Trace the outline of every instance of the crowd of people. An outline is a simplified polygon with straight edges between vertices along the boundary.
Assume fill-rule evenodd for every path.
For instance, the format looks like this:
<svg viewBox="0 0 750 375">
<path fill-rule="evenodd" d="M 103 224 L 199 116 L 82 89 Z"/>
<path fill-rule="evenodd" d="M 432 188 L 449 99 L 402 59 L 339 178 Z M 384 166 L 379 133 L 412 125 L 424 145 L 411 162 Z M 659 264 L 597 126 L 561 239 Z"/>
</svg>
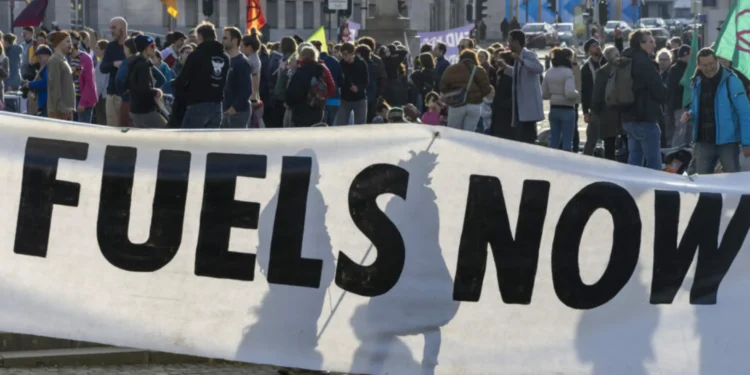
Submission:
<svg viewBox="0 0 750 375">
<path fill-rule="evenodd" d="M 520 29 L 508 30 L 507 45 L 496 43 L 481 49 L 472 38 L 459 41 L 458 61 L 452 65 L 446 58 L 446 44 L 425 45 L 414 56 L 398 41 L 383 46 L 368 36 L 346 43 L 305 42 L 296 35 L 264 44 L 257 29 L 244 34 L 236 26 L 218 31 L 211 23 L 203 23 L 187 33 L 170 32 L 162 49 L 151 36 L 129 31 L 127 22 L 118 16 L 110 21 L 111 40 L 95 40 L 89 31 L 58 30 L 48 34 L 25 26 L 20 44 L 12 33 L 3 35 L 0 50 L 0 92 L 22 90 L 30 99 L 29 113 L 51 118 L 121 127 L 166 128 L 247 128 L 413 122 L 472 131 L 526 143 L 538 143 L 537 123 L 547 118 L 550 126 L 548 147 L 579 152 L 578 117 L 588 124 L 583 154 L 593 155 L 601 139 L 604 158 L 616 160 L 616 149 L 626 146 L 628 163 L 662 170 L 662 149 L 693 144 L 693 163 L 697 173 L 711 173 L 719 160 L 725 172 L 738 171 L 740 154 L 750 158 L 750 109 L 747 92 L 750 82 L 727 62 L 719 59 L 709 47 L 698 51 L 698 67 L 690 80 L 693 100 L 684 104 L 682 79 L 692 52 L 678 37 L 670 41 L 670 48 L 655 52 L 655 40 L 647 29 L 631 32 L 627 48 L 617 29 L 614 44 L 602 49 L 603 43 L 594 38 L 583 44 L 584 59 L 581 64 L 577 48 L 556 47 L 543 62 L 526 45 L 526 35 Z M 550 111 L 545 117 L 544 100 L 548 100 Z"/>
</svg>

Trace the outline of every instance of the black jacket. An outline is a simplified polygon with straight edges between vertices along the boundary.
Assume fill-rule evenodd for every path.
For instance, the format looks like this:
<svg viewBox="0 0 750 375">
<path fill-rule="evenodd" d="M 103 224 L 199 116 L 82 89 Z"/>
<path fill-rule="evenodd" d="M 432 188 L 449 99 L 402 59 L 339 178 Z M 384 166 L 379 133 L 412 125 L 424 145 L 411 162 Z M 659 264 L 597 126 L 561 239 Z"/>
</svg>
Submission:
<svg viewBox="0 0 750 375">
<path fill-rule="evenodd" d="M 592 97 L 594 89 L 595 77 L 595 72 L 608 62 L 602 57 L 600 61 L 596 61 L 591 58 L 587 59 L 583 64 L 581 68 L 581 102 L 583 113 L 586 114 L 590 112 Z"/>
<path fill-rule="evenodd" d="M 130 113 L 145 114 L 156 110 L 157 106 L 155 100 L 157 90 L 154 86 L 154 78 L 151 72 L 152 66 L 152 62 L 140 55 L 136 55 L 128 61 L 128 67 L 127 88 L 130 93 L 131 101 Z"/>
<path fill-rule="evenodd" d="M 311 82 L 313 77 L 324 78 L 324 69 L 321 64 L 308 62 L 300 65 L 296 72 L 292 76 L 287 87 L 285 98 L 285 102 L 292 112 L 292 121 L 295 127 L 308 127 L 316 124 L 322 122 L 324 107 L 313 107 L 307 104 L 307 100 Z"/>
<path fill-rule="evenodd" d="M 183 89 L 185 93 L 185 97 L 186 105 L 208 102 L 217 103 L 222 103 L 224 96 L 224 90 L 229 68 L 229 57 L 225 52 L 222 44 L 217 41 L 208 41 L 200 44 L 188 57 L 180 74 L 175 80 L 175 84 L 173 88 Z"/>
<path fill-rule="evenodd" d="M 340 63 L 343 79 L 341 86 L 341 100 L 352 102 L 361 100 L 366 98 L 366 93 L 369 83 L 369 76 L 367 63 L 361 57 L 355 57 L 352 63 L 348 63 L 342 59 Z M 358 91 L 356 93 L 350 90 L 352 85 L 356 86 Z"/>
<path fill-rule="evenodd" d="M 662 116 L 662 105 L 666 103 L 667 91 L 660 74 L 652 59 L 643 50 L 635 50 L 630 48 L 623 51 L 622 56 L 627 57 L 632 59 L 631 67 L 632 65 L 633 88 L 635 99 L 634 104 L 622 111 L 622 120 L 625 122 L 643 122 L 658 123 Z"/>
</svg>

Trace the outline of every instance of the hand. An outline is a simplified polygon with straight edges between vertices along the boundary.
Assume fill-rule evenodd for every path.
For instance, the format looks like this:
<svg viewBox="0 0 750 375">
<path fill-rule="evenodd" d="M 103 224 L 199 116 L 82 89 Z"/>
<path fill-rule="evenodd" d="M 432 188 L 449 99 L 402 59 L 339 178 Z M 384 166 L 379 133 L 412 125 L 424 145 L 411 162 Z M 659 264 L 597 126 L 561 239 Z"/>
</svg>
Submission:
<svg viewBox="0 0 750 375">
<path fill-rule="evenodd" d="M 163 92 L 159 89 L 155 89 L 155 99 L 159 100 L 160 99 L 162 98 L 163 94 Z"/>
<path fill-rule="evenodd" d="M 235 109 L 233 107 L 229 107 L 225 112 L 226 115 L 230 115 L 231 116 L 236 114 L 237 113 Z"/>
<path fill-rule="evenodd" d="M 85 109 L 85 108 L 79 105 L 77 109 L 78 114 L 79 113 L 82 113 Z"/>
<path fill-rule="evenodd" d="M 518 54 L 514 53 L 513 52 L 512 57 L 515 61 L 517 61 L 521 62 L 522 60 L 521 56 Z"/>
<path fill-rule="evenodd" d="M 750 147 L 744 147 L 743 149 L 743 153 L 746 158 L 749 157 L 750 157 Z"/>
<path fill-rule="evenodd" d="M 122 62 L 123 61 L 117 61 L 112 64 L 117 68 L 119 68 L 121 66 Z"/>
<path fill-rule="evenodd" d="M 506 67 L 507 69 L 507 64 L 505 62 L 502 58 L 496 60 L 498 68 L 504 70 Z"/>
<path fill-rule="evenodd" d="M 590 119 L 590 114 L 586 113 L 588 114 L 584 114 L 584 121 L 585 123 L 589 123 Z"/>
<path fill-rule="evenodd" d="M 23 85 L 21 86 L 24 88 L 28 89 L 29 87 L 29 83 L 28 81 L 24 81 Z"/>
<path fill-rule="evenodd" d="M 352 85 L 350 89 L 353 93 L 357 93 L 358 91 L 358 90 L 357 86 L 353 85 Z"/>
<path fill-rule="evenodd" d="M 689 112 L 685 112 L 681 117 L 680 121 L 684 124 L 690 121 L 692 117 Z"/>
</svg>

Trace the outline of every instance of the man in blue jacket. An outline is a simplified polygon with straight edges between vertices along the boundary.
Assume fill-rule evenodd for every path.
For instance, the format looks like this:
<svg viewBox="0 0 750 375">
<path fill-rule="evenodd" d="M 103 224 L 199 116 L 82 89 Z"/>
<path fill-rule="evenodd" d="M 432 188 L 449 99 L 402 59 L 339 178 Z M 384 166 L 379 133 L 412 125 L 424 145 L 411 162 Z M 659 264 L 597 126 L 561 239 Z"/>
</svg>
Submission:
<svg viewBox="0 0 750 375">
<path fill-rule="evenodd" d="M 744 86 L 739 78 L 729 70 L 721 67 L 714 51 L 710 48 L 702 48 L 698 54 L 698 65 L 699 71 L 694 79 L 693 90 L 693 98 L 689 112 L 684 114 L 681 120 L 684 124 L 693 119 L 694 125 L 693 133 L 694 147 L 694 161 L 697 174 L 712 174 L 718 161 L 720 161 L 724 172 L 740 172 L 739 157 L 741 150 L 745 157 L 750 157 L 750 107 Z"/>
</svg>

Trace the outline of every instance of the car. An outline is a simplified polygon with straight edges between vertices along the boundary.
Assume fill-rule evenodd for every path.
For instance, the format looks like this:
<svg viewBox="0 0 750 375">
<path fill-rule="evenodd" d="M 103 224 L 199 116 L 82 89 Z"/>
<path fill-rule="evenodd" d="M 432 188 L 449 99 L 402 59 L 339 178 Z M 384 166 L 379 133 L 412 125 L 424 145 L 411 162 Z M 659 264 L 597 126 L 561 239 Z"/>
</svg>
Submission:
<svg viewBox="0 0 750 375">
<path fill-rule="evenodd" d="M 575 42 L 574 27 L 574 23 L 558 23 L 553 25 L 557 33 L 558 41 L 561 42 L 565 42 L 569 46 L 574 46 Z"/>
<path fill-rule="evenodd" d="M 670 33 L 667 29 L 663 28 L 648 28 L 655 40 L 656 50 L 667 47 L 669 41 L 672 37 Z"/>
<path fill-rule="evenodd" d="M 648 29 L 659 28 L 667 29 L 667 25 L 665 21 L 661 18 L 643 18 L 638 22 L 636 24 L 636 28 L 644 28 Z"/>
<path fill-rule="evenodd" d="M 604 27 L 603 27 L 605 35 L 607 41 L 614 41 L 614 31 L 616 27 L 621 31 L 621 35 L 626 41 L 632 31 L 632 29 L 626 22 L 617 20 L 611 20 L 606 23 Z"/>
<path fill-rule="evenodd" d="M 553 26 L 547 23 L 527 23 L 522 27 L 522 31 L 526 34 L 526 45 L 531 48 L 545 48 L 551 46 L 557 46 L 559 43 L 557 31 L 555 30 Z"/>
</svg>

